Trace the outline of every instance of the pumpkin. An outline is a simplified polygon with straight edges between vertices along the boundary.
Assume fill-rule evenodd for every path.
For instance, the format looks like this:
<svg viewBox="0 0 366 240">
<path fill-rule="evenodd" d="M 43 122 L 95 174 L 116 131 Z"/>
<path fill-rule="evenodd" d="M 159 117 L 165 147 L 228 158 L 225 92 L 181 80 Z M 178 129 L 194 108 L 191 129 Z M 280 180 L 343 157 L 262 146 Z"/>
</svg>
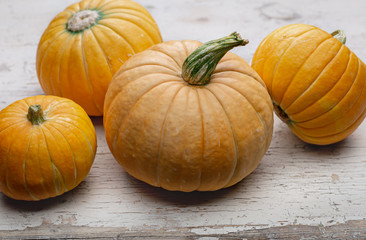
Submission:
<svg viewBox="0 0 366 240">
<path fill-rule="evenodd" d="M 0 111 L 0 190 L 9 197 L 20 200 L 34 201 L 57 196 L 76 187 L 87 175 L 92 165 L 96 152 L 96 136 L 93 124 L 84 110 L 77 104 L 69 99 L 52 96 L 45 96 L 41 95 L 27 98 L 17 101 Z"/>
<path fill-rule="evenodd" d="M 71 99 L 83 107 L 89 115 L 100 117 L 103 113 L 103 106 L 105 94 L 113 75 L 130 56 L 146 49 L 154 44 L 161 42 L 161 36 L 157 25 L 147 10 L 135 2 L 128 0 L 84 0 L 68 7 L 54 18 L 44 32 L 39 42 L 36 59 L 38 79 L 43 90 L 46 94 L 55 95 Z"/>
<path fill-rule="evenodd" d="M 335 143 L 344 139 L 355 131 L 365 117 L 366 101 L 366 66 L 345 44 L 345 36 L 343 31 L 336 31 L 330 34 L 314 26 L 303 24 L 291 24 L 277 29 L 265 38 L 258 47 L 252 60 L 252 66 L 258 73 L 265 83 L 272 99 L 275 111 L 279 118 L 289 126 L 293 133 L 305 142 L 318 145 L 325 145 Z"/>
<path fill-rule="evenodd" d="M 247 44 L 236 32 L 228 36 L 203 44 L 195 40 L 169 41 L 156 45 L 132 57 L 125 63 L 114 77 L 107 92 L 104 110 L 104 124 L 107 143 L 113 155 L 129 174 L 151 185 L 173 191 L 212 191 L 231 186 L 239 182 L 256 168 L 270 145 L 273 128 L 273 108 L 264 83 L 247 62 L 238 56 L 227 51 L 236 46 Z"/>
</svg>

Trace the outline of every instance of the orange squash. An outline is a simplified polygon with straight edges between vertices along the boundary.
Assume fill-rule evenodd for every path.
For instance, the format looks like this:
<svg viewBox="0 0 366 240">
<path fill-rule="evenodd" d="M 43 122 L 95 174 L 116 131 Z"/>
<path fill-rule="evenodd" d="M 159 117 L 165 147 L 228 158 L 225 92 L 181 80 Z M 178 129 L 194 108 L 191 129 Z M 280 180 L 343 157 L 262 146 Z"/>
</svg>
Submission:
<svg viewBox="0 0 366 240">
<path fill-rule="evenodd" d="M 299 138 L 308 143 L 320 145 L 325 145 L 341 141 L 355 131 L 365 117 L 366 109 L 366 66 L 345 44 L 345 36 L 341 30 L 330 34 L 314 26 L 303 24 L 292 24 L 280 28 L 268 35 L 259 46 L 253 57 L 252 66 L 262 78 L 266 85 L 273 102 L 276 113 L 290 128 Z"/>
<path fill-rule="evenodd" d="M 14 199 L 34 201 L 60 195 L 76 187 L 87 175 L 92 165 L 96 152 L 96 136 L 93 124 L 87 114 L 79 105 L 68 99 L 51 96 L 36 96 L 17 101 L 0 111 L 0 190 L 6 195 Z"/>
<path fill-rule="evenodd" d="M 151 185 L 174 191 L 212 191 L 231 186 L 237 183 L 252 172 L 257 166 L 270 145 L 273 128 L 273 108 L 264 83 L 253 69 L 240 57 L 227 51 L 238 45 L 244 45 L 248 42 L 235 33 L 229 36 L 203 44 L 194 40 L 170 41 L 156 45 L 130 58 L 114 77 L 107 92 L 104 111 L 104 124 L 107 142 L 114 157 L 130 175 Z"/>
<path fill-rule="evenodd" d="M 39 42 L 36 61 L 38 78 L 42 88 L 46 94 L 55 95 L 71 99 L 83 107 L 89 115 L 100 117 L 103 113 L 103 106 L 105 94 L 113 75 L 127 59 L 135 53 L 140 52 L 157 43 L 161 43 L 161 36 L 157 25 L 147 10 L 138 4 L 130 0 L 84 0 L 68 7 L 53 19 L 43 34 Z"/>
</svg>

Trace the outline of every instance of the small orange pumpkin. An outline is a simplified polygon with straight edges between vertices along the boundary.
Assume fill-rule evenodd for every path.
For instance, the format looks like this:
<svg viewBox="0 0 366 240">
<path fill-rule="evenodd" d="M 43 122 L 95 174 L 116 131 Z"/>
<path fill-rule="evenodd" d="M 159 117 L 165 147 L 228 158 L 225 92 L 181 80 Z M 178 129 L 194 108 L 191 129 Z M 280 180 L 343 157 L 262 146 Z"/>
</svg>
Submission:
<svg viewBox="0 0 366 240">
<path fill-rule="evenodd" d="M 365 117 L 366 111 L 366 66 L 359 58 L 344 45 L 345 37 L 342 31 L 336 31 L 332 35 L 314 26 L 303 24 L 292 24 L 280 28 L 268 35 L 258 47 L 252 61 L 252 66 L 263 79 L 271 96 L 276 113 L 290 128 L 299 138 L 308 143 L 323 145 L 334 143 L 344 139 L 356 130 Z"/>
<path fill-rule="evenodd" d="M 94 116 L 101 116 L 103 112 L 104 97 L 113 75 L 130 56 L 146 49 L 154 44 L 161 42 L 161 36 L 157 25 L 147 10 L 138 4 L 130 0 L 84 0 L 68 7 L 53 19 L 43 34 L 39 42 L 36 61 L 38 78 L 42 88 L 46 94 L 55 95 L 71 99 L 83 107 L 88 114 Z"/>
<path fill-rule="evenodd" d="M 250 174 L 257 166 L 270 145 L 273 128 L 273 110 L 270 98 L 263 82 L 254 70 L 240 57 L 227 51 L 238 45 L 244 45 L 248 42 L 235 33 L 229 36 L 203 44 L 194 40 L 170 41 L 156 45 L 130 58 L 114 77 L 106 94 L 104 124 L 107 142 L 111 151 L 118 162 L 133 176 L 152 185 L 175 191 L 212 191 L 234 185 Z"/>
<path fill-rule="evenodd" d="M 57 196 L 76 187 L 87 175 L 92 165 L 96 152 L 96 136 L 93 124 L 84 110 L 78 105 L 69 99 L 51 96 L 36 96 L 17 101 L 0 111 L 0 190 L 6 195 L 15 199 L 33 201 Z"/>
</svg>

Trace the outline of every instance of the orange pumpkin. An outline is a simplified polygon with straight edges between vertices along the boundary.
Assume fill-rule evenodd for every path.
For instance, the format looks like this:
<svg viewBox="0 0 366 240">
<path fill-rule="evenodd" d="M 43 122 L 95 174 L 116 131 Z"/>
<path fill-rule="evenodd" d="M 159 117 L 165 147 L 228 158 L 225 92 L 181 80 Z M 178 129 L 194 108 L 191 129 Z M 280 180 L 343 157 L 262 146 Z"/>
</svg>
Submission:
<svg viewBox="0 0 366 240">
<path fill-rule="evenodd" d="M 84 0 L 68 7 L 53 19 L 43 34 L 39 42 L 36 61 L 38 78 L 44 93 L 68 98 L 73 100 L 84 108 L 89 115 L 98 116 L 103 115 L 103 106 L 105 94 L 113 75 L 127 59 L 135 53 L 140 52 L 157 43 L 161 43 L 161 37 L 158 27 L 147 10 L 135 2 L 128 0 Z"/>
<path fill-rule="evenodd" d="M 272 98 L 276 113 L 290 128 L 299 138 L 308 143 L 323 145 L 334 143 L 344 139 L 356 130 L 365 117 L 366 109 L 366 66 L 345 44 L 345 37 L 342 31 L 336 31 L 332 35 L 314 26 L 303 24 L 292 24 L 280 28 L 268 35 L 258 47 L 252 61 L 252 67 L 257 71 L 264 81 Z"/>
<path fill-rule="evenodd" d="M 57 196 L 76 187 L 87 175 L 92 165 L 96 152 L 96 137 L 93 125 L 87 114 L 79 105 L 68 99 L 51 96 L 36 96 L 17 101 L 0 111 L 0 190 L 6 195 L 15 199 L 33 201 Z"/>
<path fill-rule="evenodd" d="M 270 98 L 263 82 L 253 69 L 240 57 L 227 51 L 236 46 L 248 43 L 235 33 L 227 37 L 209 42 L 203 45 L 199 42 L 191 40 L 179 41 L 170 41 L 156 45 L 130 58 L 114 77 L 107 92 L 104 113 L 104 124 L 107 142 L 111 151 L 118 162 L 133 176 L 152 185 L 175 191 L 212 191 L 231 186 L 237 183 L 252 172 L 256 168 L 270 144 L 273 128 L 273 110 Z"/>
</svg>

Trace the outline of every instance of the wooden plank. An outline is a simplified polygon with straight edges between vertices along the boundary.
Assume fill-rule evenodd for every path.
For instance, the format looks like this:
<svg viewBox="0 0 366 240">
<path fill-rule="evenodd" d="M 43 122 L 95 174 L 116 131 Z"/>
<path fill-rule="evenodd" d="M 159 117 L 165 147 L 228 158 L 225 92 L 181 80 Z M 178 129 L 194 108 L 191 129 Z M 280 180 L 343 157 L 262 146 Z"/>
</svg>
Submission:
<svg viewBox="0 0 366 240">
<path fill-rule="evenodd" d="M 21 231 L 1 231 L 0 239 L 44 239 L 51 236 L 54 239 L 127 239 L 146 239 L 150 240 L 167 239 L 182 239 L 217 240 L 234 240 L 251 239 L 255 240 L 264 239 L 298 240 L 307 239 L 366 239 L 366 220 L 360 221 L 349 221 L 345 223 L 326 226 L 291 225 L 280 227 L 273 227 L 261 229 L 254 229 L 236 232 L 231 232 L 224 234 L 216 233 L 196 234 L 190 229 L 185 228 L 179 229 L 153 229 L 135 230 L 129 231 L 125 228 L 81 227 L 65 226 L 56 226 L 45 223 L 39 227 L 31 228 Z M 222 229 L 229 226 L 206 226 L 205 229 Z M 7 236 L 3 238 L 1 236 Z"/>
</svg>

